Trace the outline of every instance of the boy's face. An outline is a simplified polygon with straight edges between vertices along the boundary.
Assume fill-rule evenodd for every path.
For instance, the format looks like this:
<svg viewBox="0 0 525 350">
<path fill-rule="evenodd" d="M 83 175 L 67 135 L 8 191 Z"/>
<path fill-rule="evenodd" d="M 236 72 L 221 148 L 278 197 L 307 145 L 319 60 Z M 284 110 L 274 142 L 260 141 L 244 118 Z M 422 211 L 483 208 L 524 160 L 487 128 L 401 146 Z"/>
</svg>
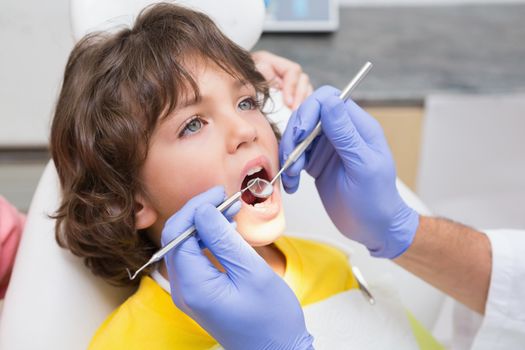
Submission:
<svg viewBox="0 0 525 350">
<path fill-rule="evenodd" d="M 247 173 L 255 171 L 262 167 L 266 173 L 265 178 L 270 179 L 278 172 L 278 146 L 276 138 L 269 123 L 258 107 L 255 89 L 250 85 L 244 85 L 214 64 L 209 62 L 193 70 L 193 76 L 199 87 L 201 97 L 200 101 L 181 101 L 175 110 L 158 124 L 151 137 L 147 158 L 141 172 L 141 176 L 148 198 L 138 196 L 139 207 L 137 212 L 136 223 L 138 229 L 148 228 L 155 242 L 159 243 L 162 229 L 167 219 L 176 212 L 189 200 L 196 195 L 216 185 L 223 185 L 228 195 L 235 193 L 245 185 Z M 285 224 L 280 195 L 280 186 L 278 180 L 274 186 L 274 193 L 268 200 L 255 206 L 242 202 L 242 208 L 235 218 L 237 229 L 248 243 L 255 247 L 271 243 L 283 232 Z"/>
</svg>

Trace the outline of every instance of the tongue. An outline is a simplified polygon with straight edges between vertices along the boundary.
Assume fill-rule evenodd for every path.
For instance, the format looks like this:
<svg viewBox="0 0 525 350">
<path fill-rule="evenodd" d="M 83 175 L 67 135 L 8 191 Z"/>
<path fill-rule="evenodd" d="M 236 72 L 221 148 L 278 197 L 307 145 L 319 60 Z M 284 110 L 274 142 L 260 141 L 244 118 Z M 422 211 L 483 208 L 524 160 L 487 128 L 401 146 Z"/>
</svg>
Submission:
<svg viewBox="0 0 525 350">
<path fill-rule="evenodd" d="M 250 204 L 254 204 L 256 200 L 256 197 L 248 190 L 246 190 L 242 195 L 242 199 L 245 203 Z"/>
</svg>

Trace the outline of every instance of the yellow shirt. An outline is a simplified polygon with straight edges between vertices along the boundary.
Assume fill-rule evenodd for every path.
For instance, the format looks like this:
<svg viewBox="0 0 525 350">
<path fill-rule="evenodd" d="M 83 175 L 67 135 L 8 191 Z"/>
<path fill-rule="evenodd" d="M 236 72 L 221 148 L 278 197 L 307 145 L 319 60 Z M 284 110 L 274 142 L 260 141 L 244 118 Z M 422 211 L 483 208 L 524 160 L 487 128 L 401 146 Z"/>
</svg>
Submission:
<svg viewBox="0 0 525 350">
<path fill-rule="evenodd" d="M 137 291 L 109 316 L 97 331 L 90 344 L 90 350 L 105 349 L 117 350 L 150 349 L 210 349 L 219 345 L 212 337 L 194 321 L 174 305 L 169 294 L 149 277 L 143 277 Z M 336 248 L 317 242 L 295 238 L 282 237 L 274 243 L 286 257 L 286 269 L 283 277 L 294 292 L 303 306 L 322 300 L 344 291 L 358 287 L 357 282 L 351 271 L 346 255 Z M 424 332 L 424 338 L 429 339 L 429 334 L 423 329 L 419 333 Z M 413 325 L 414 332 L 417 326 Z"/>
<path fill-rule="evenodd" d="M 203 329 L 194 321 L 174 305 L 169 294 L 162 289 L 156 282 L 149 277 L 143 277 L 137 291 L 109 316 L 97 331 L 90 345 L 90 349 L 142 349 L 208 349 L 217 346 L 217 342 Z M 357 283 L 351 271 L 346 255 L 337 249 L 330 246 L 312 241 L 287 237 L 282 237 L 274 243 L 286 258 L 286 269 L 283 277 L 294 292 L 303 306 L 319 301 L 346 290 L 357 287 Z"/>
</svg>

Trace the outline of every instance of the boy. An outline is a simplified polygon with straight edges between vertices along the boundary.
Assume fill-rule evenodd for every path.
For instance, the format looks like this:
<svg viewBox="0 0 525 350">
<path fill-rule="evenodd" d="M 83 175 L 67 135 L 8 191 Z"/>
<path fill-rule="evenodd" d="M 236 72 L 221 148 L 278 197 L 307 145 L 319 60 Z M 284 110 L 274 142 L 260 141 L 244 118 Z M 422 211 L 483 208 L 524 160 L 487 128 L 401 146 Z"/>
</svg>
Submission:
<svg viewBox="0 0 525 350">
<path fill-rule="evenodd" d="M 194 196 L 220 184 L 228 195 L 238 191 L 253 177 L 272 178 L 278 170 L 277 135 L 261 109 L 268 97 L 268 87 L 249 55 L 226 38 L 205 15 L 175 5 L 159 4 L 149 8 L 139 16 L 132 29 L 124 29 L 114 34 L 88 36 L 75 46 L 66 67 L 64 81 L 52 125 L 51 148 L 63 191 L 62 203 L 56 214 L 57 221 L 56 232 L 58 242 L 83 258 L 92 272 L 115 284 L 135 284 L 127 277 L 126 268 L 137 269 L 160 247 L 161 232 L 167 220 Z M 241 209 L 235 217 L 238 232 L 292 288 L 303 306 L 357 286 L 344 254 L 328 246 L 304 240 L 281 237 L 285 226 L 279 187 L 276 183 L 273 196 L 263 202 L 244 194 Z M 169 294 L 166 269 L 164 263 L 143 272 L 138 290 L 105 321 L 92 340 L 91 349 L 205 349 L 218 346 L 217 342 L 189 317 L 174 306 Z M 208 252 L 208 259 L 220 269 L 217 260 Z"/>
</svg>

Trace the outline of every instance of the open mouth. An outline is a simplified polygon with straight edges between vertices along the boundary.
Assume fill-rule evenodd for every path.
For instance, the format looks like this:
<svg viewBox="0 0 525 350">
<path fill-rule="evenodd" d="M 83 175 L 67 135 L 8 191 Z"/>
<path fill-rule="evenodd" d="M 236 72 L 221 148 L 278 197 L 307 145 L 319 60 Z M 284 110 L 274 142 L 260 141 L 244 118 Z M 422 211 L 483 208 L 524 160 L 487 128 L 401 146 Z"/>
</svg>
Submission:
<svg viewBox="0 0 525 350">
<path fill-rule="evenodd" d="M 260 178 L 269 181 L 270 178 L 266 170 L 262 167 L 257 167 L 250 170 L 247 175 L 244 179 L 242 183 L 241 189 L 245 188 L 250 180 L 256 178 Z M 253 205 L 264 202 L 269 198 L 259 198 L 255 196 L 248 190 L 242 193 L 242 200 L 249 205 Z"/>
</svg>

